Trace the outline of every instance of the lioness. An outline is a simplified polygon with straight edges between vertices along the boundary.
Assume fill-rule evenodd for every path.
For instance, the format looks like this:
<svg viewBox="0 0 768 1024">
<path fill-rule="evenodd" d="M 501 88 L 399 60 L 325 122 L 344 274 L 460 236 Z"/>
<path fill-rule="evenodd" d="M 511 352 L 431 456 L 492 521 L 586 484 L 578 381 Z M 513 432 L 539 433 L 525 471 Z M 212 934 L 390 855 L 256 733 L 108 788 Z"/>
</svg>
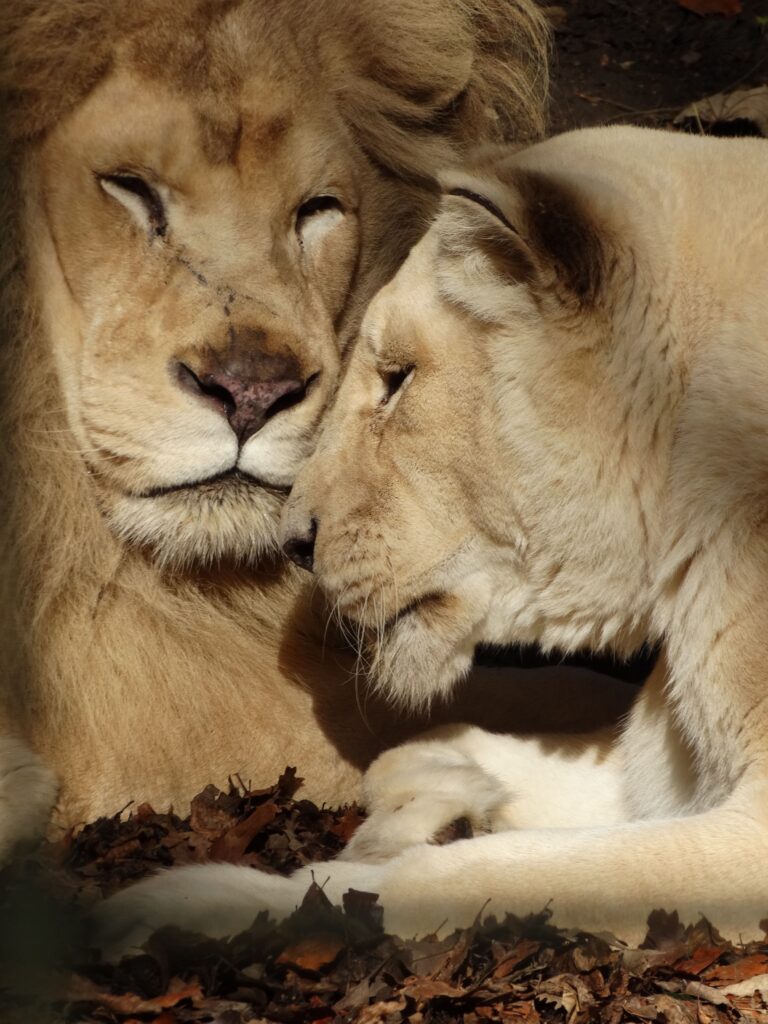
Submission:
<svg viewBox="0 0 768 1024">
<path fill-rule="evenodd" d="M 336 900 L 348 886 L 380 893 L 387 928 L 401 934 L 469 923 L 488 899 L 491 913 L 538 911 L 551 899 L 558 924 L 610 930 L 632 942 L 641 937 L 647 912 L 660 905 L 688 917 L 704 912 L 731 935 L 757 936 L 768 905 L 768 323 L 768 148 L 762 140 L 723 141 L 626 128 L 583 130 L 446 175 L 440 215 L 393 281 L 375 298 L 316 454 L 299 475 L 282 524 L 286 549 L 317 576 L 340 610 L 375 633 L 375 668 L 382 691 L 399 703 L 423 704 L 453 688 L 478 641 L 535 640 L 547 647 L 630 650 L 648 638 L 663 644 L 662 659 L 619 734 L 553 741 L 493 736 L 473 727 L 456 727 L 385 753 L 367 774 L 370 816 L 339 861 L 313 868 Z M 246 926 L 259 906 L 288 913 L 310 880 L 308 869 L 284 881 L 247 869 L 216 865 L 170 873 L 126 891 L 103 911 L 107 926 L 136 936 L 168 919 L 221 933 Z M 462 812 L 498 832 L 440 847 L 429 844 L 434 830 Z"/>
<path fill-rule="evenodd" d="M 370 700 L 361 715 L 354 700 L 353 663 L 330 634 L 323 657 L 324 619 L 311 608 L 310 587 L 278 559 L 277 526 L 285 489 L 312 446 L 317 420 L 334 392 L 341 355 L 371 294 L 393 274 L 437 204 L 434 168 L 478 140 L 537 134 L 545 112 L 547 30 L 532 0 L 119 0 L 8 0 L 0 6 L 0 84 L 5 178 L 0 184 L 4 246 L 2 376 L 4 635 L 1 729 L 16 730 L 42 754 L 61 780 L 59 820 L 67 825 L 121 808 L 134 798 L 181 808 L 201 786 L 239 772 L 256 785 L 269 784 L 287 763 L 296 765 L 314 799 L 340 802 L 355 797 L 361 768 L 407 727 Z M 48 803 L 54 790 L 50 776 L 12 742 L 0 748 L 0 851 L 22 767 Z"/>
</svg>

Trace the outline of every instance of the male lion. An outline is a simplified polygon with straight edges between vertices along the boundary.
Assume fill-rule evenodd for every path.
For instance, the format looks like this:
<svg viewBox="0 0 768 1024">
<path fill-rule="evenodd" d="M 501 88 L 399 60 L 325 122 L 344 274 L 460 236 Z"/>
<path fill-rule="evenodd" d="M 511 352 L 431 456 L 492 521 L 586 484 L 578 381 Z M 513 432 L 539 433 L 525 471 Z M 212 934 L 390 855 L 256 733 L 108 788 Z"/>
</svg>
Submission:
<svg viewBox="0 0 768 1024">
<path fill-rule="evenodd" d="M 4 492 L 4 727 L 25 737 L 61 778 L 60 821 L 68 823 L 115 811 L 133 798 L 181 806 L 201 787 L 237 771 L 257 785 L 268 784 L 287 763 L 297 765 L 312 798 L 336 802 L 354 797 L 361 768 L 406 727 L 368 701 L 367 722 L 356 706 L 349 657 L 323 646 L 323 624 L 297 571 L 277 561 L 277 525 L 283 494 L 310 445 L 321 412 L 334 390 L 341 354 L 370 295 L 392 275 L 436 207 L 433 169 L 476 141 L 535 134 L 541 126 L 546 84 L 546 29 L 532 0 L 52 0 L 6 0 L 0 15 L 5 179 L 0 185 L 7 259 L 4 265 L 3 424 Z M 25 769 L 47 803 L 54 784 L 15 741 L 0 749 L 0 848 L 10 813 L 6 791 Z"/>
<path fill-rule="evenodd" d="M 491 735 L 475 727 L 452 727 L 383 754 L 367 775 L 370 816 L 339 861 L 313 868 L 335 900 L 348 886 L 380 893 L 387 927 L 401 934 L 469 923 L 488 900 L 493 913 L 538 911 L 552 899 L 556 922 L 640 938 L 646 913 L 659 904 L 689 917 L 703 911 L 731 935 L 757 936 L 768 905 L 768 333 L 768 150 L 762 140 L 723 141 L 616 127 L 575 132 L 445 177 L 441 213 L 394 280 L 374 299 L 316 454 L 299 475 L 284 520 L 285 544 L 317 577 L 346 615 L 378 631 L 376 662 L 380 688 L 397 701 L 422 704 L 455 685 L 477 641 L 535 640 L 547 647 L 630 650 L 647 638 L 663 644 L 662 659 L 619 734 L 551 741 Z M 287 914 L 308 884 L 308 870 L 277 880 L 248 869 L 215 865 L 172 873 L 125 892 L 103 911 L 109 927 L 132 934 L 169 919 L 225 933 L 246 925 L 260 905 Z M 460 813 L 498 832 L 440 847 L 429 844 L 435 830 Z"/>
</svg>

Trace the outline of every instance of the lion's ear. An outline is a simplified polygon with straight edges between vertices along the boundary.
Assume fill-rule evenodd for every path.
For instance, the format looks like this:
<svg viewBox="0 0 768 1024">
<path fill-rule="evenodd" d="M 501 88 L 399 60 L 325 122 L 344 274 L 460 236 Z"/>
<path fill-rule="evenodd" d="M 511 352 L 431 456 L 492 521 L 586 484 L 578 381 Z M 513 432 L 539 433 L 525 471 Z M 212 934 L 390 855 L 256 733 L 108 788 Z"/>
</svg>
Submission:
<svg viewBox="0 0 768 1024">
<path fill-rule="evenodd" d="M 540 296 L 554 295 L 558 300 L 583 307 L 593 306 L 600 293 L 604 274 L 604 240 L 584 201 L 570 185 L 551 176 L 535 172 L 513 170 L 498 178 L 477 182 L 452 176 L 443 180 L 443 212 L 439 227 L 441 252 L 447 256 L 463 256 L 470 275 L 494 279 L 497 285 L 524 284 Z"/>
</svg>

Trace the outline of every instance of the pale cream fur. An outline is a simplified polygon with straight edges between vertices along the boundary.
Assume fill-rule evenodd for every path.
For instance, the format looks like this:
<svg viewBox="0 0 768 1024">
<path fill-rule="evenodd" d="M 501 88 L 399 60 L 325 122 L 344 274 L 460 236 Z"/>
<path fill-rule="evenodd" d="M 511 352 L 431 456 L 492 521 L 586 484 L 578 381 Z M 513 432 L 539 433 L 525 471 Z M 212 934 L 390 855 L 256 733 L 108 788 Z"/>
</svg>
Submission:
<svg viewBox="0 0 768 1024">
<path fill-rule="evenodd" d="M 647 912 L 662 906 L 690 919 L 703 912 L 731 937 L 756 938 L 768 911 L 768 531 L 768 211 L 764 202 L 768 152 L 762 140 L 714 140 L 625 128 L 578 131 L 444 177 L 443 211 L 393 282 L 375 298 L 316 453 L 298 477 L 283 523 L 285 537 L 302 537 L 316 520 L 315 571 L 344 612 L 376 630 L 380 686 L 395 700 L 421 704 L 455 685 L 475 641 L 537 640 L 546 647 L 629 650 L 645 639 L 662 644 L 660 660 L 618 735 L 540 740 L 493 736 L 471 727 L 455 727 L 384 753 L 366 776 L 371 815 L 341 860 L 312 868 L 334 900 L 348 887 L 380 893 L 387 928 L 404 935 L 469 924 L 479 911 L 526 913 L 551 904 L 558 925 L 611 930 L 630 943 L 642 938 Z M 107 936 L 125 942 L 168 920 L 222 933 L 244 927 L 261 906 L 285 915 L 301 897 L 311 873 L 275 880 L 251 870 L 217 865 L 158 877 L 122 894 L 102 912 Z M 461 812 L 497 832 L 441 847 L 429 843 L 433 831 Z"/>
<path fill-rule="evenodd" d="M 269 785 L 288 763 L 306 779 L 306 795 L 336 803 L 355 797 L 361 770 L 381 749 L 418 726 L 359 696 L 353 664 L 303 580 L 279 561 L 276 542 L 282 491 L 311 447 L 316 423 L 335 386 L 340 355 L 373 291 L 394 272 L 436 206 L 434 168 L 476 141 L 538 134 L 545 111 L 547 31 L 530 0 L 398 0 L 379 2 L 236 0 L 9 0 L 0 11 L 2 130 L 3 343 L 2 348 L 3 728 L 25 738 L 61 779 L 57 821 L 68 826 L 141 800 L 182 810 L 196 790 L 236 772 L 257 785 Z M 229 329 L 264 333 L 271 352 L 292 353 L 306 379 L 319 372 L 304 401 L 274 417 L 239 450 L 222 412 L 177 385 L 177 366 L 224 352 Z M 112 178 L 117 171 L 144 178 L 165 206 L 162 234 L 147 203 Z M 336 195 L 343 208 L 300 217 L 301 203 L 323 191 Z M 10 786 L 17 761 L 15 745 L 0 773 Z M 51 777 L 41 768 L 40 803 L 51 802 Z M 241 478 L 195 485 L 237 465 Z"/>
</svg>

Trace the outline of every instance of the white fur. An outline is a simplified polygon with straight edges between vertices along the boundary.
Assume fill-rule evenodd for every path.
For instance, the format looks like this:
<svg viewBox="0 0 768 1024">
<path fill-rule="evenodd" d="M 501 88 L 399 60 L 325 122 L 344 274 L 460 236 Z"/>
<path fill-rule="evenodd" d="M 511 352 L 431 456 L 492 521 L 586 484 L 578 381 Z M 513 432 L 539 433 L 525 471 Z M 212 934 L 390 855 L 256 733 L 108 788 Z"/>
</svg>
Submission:
<svg viewBox="0 0 768 1024">
<path fill-rule="evenodd" d="M 308 399 L 298 406 L 285 410 L 268 422 L 246 442 L 241 451 L 237 465 L 241 471 L 274 487 L 290 487 L 301 464 L 311 454 L 313 438 L 309 428 L 319 417 L 322 405 Z"/>
</svg>

